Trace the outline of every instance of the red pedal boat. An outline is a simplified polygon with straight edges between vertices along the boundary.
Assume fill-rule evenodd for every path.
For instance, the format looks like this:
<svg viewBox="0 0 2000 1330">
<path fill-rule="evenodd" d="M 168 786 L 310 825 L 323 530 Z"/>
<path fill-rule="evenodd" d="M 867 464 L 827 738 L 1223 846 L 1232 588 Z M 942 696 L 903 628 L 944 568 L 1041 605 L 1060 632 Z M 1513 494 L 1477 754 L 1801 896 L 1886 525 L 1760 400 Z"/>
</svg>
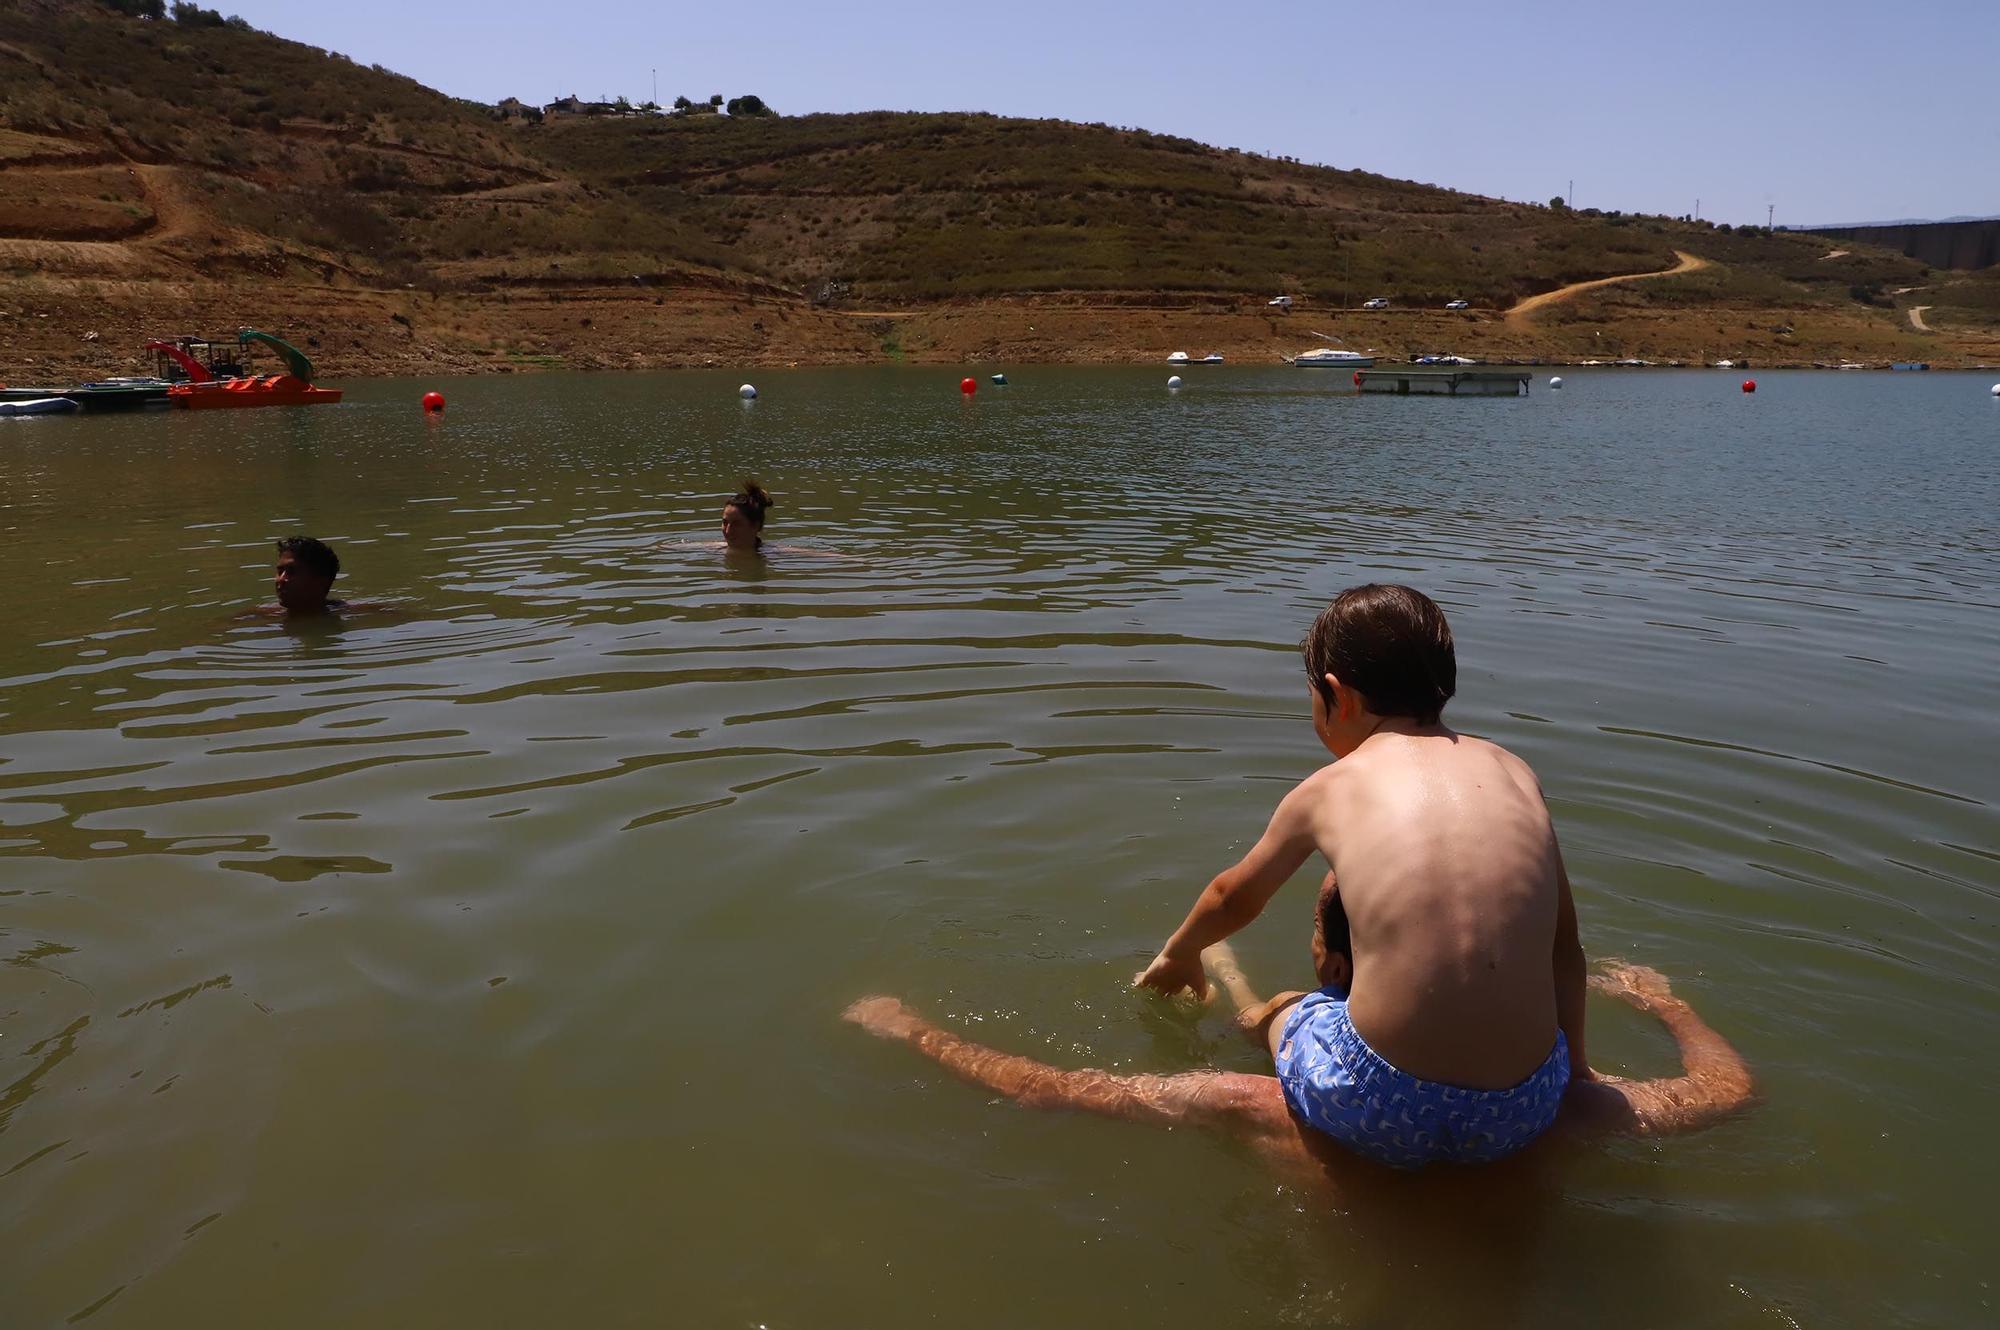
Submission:
<svg viewBox="0 0 2000 1330">
<path fill-rule="evenodd" d="M 319 388 L 288 373 L 174 386 L 167 394 L 170 405 L 192 409 L 228 408 L 335 403 L 342 399 L 342 391 Z"/>
<path fill-rule="evenodd" d="M 260 341 L 274 348 L 285 359 L 289 373 L 214 380 L 193 359 L 167 351 L 189 374 L 192 381 L 174 386 L 167 392 L 168 403 L 179 408 L 204 409 L 339 403 L 342 391 L 313 386 L 313 367 L 309 359 L 295 348 L 270 334 L 247 328 L 238 333 L 239 346 Z"/>
</svg>

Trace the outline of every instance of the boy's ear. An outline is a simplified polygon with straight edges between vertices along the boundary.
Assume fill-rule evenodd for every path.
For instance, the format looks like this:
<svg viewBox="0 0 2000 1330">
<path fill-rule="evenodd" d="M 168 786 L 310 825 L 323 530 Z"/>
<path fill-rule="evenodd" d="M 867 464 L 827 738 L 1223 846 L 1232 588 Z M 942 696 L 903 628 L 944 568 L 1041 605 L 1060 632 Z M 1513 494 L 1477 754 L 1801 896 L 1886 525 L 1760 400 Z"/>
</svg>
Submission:
<svg viewBox="0 0 2000 1330">
<path fill-rule="evenodd" d="M 1353 690 L 1344 685 L 1335 673 L 1327 672 L 1323 678 L 1334 699 L 1332 713 L 1342 719 L 1351 719 L 1350 709 L 1354 702 Z"/>
</svg>

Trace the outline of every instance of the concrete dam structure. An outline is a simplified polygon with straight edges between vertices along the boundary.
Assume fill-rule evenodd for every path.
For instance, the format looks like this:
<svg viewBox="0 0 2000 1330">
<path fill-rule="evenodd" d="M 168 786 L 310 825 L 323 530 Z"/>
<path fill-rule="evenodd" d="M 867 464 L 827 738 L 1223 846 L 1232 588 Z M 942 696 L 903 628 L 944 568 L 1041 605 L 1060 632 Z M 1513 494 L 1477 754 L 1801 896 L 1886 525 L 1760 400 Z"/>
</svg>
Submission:
<svg viewBox="0 0 2000 1330">
<path fill-rule="evenodd" d="M 1976 270 L 2000 264 L 2000 218 L 1930 223 L 1902 223 L 1868 226 L 1810 228 L 1812 234 L 1836 239 L 1862 242 L 1897 250 L 1934 268 Z"/>
</svg>

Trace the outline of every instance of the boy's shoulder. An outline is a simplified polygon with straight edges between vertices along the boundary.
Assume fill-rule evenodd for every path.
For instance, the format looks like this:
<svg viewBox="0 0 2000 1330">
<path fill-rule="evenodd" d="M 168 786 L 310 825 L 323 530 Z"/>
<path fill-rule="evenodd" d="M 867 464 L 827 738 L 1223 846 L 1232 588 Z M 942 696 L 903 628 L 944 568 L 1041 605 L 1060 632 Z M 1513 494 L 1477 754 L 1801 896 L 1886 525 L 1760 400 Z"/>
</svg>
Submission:
<svg viewBox="0 0 2000 1330">
<path fill-rule="evenodd" d="M 1322 766 L 1303 778 L 1287 792 L 1280 805 L 1281 814 L 1286 813 L 1316 823 L 1332 801 L 1339 797 L 1339 791 L 1346 782 L 1354 779 L 1354 772 L 1342 772 L 1343 762 L 1333 762 Z"/>
<path fill-rule="evenodd" d="M 1474 736 L 1460 735 L 1461 741 L 1476 746 L 1477 751 L 1506 770 L 1515 780 L 1529 791 L 1539 796 L 1541 792 L 1540 781 L 1530 764 L 1522 757 L 1494 741 Z"/>
<path fill-rule="evenodd" d="M 1308 780 L 1323 778 L 1339 782 L 1344 775 L 1348 780 L 1369 781 L 1397 772 L 1430 767 L 1441 759 L 1449 767 L 1463 768 L 1469 765 L 1491 769 L 1488 764 L 1499 766 L 1519 783 L 1539 793 L 1540 783 L 1532 768 L 1525 759 L 1494 741 L 1452 730 L 1449 749 L 1388 747 L 1371 752 L 1365 749 L 1323 768 Z"/>
</svg>

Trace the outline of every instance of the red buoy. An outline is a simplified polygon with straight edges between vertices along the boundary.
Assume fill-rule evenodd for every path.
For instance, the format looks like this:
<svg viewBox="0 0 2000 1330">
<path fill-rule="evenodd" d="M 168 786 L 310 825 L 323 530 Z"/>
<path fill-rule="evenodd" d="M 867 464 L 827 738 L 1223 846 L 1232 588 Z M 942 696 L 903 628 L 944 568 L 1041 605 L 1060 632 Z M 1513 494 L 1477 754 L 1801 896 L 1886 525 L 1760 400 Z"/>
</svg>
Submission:
<svg viewBox="0 0 2000 1330">
<path fill-rule="evenodd" d="M 422 408 L 425 414 L 439 414 L 443 412 L 446 404 L 444 396 L 435 390 L 424 393 L 421 400 Z"/>
<path fill-rule="evenodd" d="M 1353 385 L 1358 388 L 1362 386 L 1362 375 L 1361 371 L 1357 370 L 1353 374 Z"/>
<path fill-rule="evenodd" d="M 973 395 L 977 390 L 977 382 L 974 378 L 968 377 L 962 380 L 960 386 L 962 394 Z"/>
<path fill-rule="evenodd" d="M 1745 393 L 1755 393 L 1757 386 L 1755 379 L 1746 379 L 1742 384 L 1742 391 Z"/>
</svg>

